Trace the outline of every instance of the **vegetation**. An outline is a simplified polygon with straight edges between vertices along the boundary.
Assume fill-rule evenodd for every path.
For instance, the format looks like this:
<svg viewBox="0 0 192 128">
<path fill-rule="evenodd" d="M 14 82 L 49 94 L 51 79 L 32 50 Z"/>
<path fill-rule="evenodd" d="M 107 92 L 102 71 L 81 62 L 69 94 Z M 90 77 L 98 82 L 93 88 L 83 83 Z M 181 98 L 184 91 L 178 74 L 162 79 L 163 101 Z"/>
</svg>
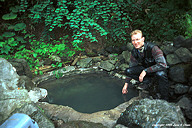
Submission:
<svg viewBox="0 0 192 128">
<path fill-rule="evenodd" d="M 43 74 L 39 69 L 42 61 L 46 58 L 52 58 L 52 56 L 58 56 L 62 58 L 62 61 L 58 61 L 51 66 L 56 67 L 61 67 L 72 57 L 79 51 L 84 51 L 84 44 L 95 43 L 100 39 L 104 40 L 106 46 L 108 45 L 115 46 L 124 44 L 130 41 L 129 33 L 135 29 L 140 29 L 145 32 L 145 37 L 150 40 L 171 40 L 176 36 L 183 35 L 187 38 L 192 38 L 192 4 L 191 0 L 186 0 L 182 1 L 178 0 L 103 0 L 31 0 L 20 0 L 16 1 L 0 0 L 2 6 L 1 12 L 3 21 L 1 24 L 0 49 L 1 57 L 8 59 L 15 58 L 22 58 L 26 59 L 32 69 L 36 69 L 36 74 Z"/>
</svg>

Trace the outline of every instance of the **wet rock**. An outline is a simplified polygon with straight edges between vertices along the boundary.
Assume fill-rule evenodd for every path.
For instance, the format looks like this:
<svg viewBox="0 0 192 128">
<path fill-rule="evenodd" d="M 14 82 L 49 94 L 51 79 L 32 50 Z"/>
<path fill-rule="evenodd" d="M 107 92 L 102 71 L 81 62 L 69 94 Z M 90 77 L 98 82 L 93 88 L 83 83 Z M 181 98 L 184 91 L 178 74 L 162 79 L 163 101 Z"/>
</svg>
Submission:
<svg viewBox="0 0 192 128">
<path fill-rule="evenodd" d="M 174 91 L 176 95 L 177 94 L 184 94 L 188 92 L 189 88 L 188 86 L 181 84 L 176 84 L 175 87 Z"/>
<path fill-rule="evenodd" d="M 31 73 L 30 68 L 26 60 L 24 59 L 10 59 L 12 60 L 7 60 L 13 65 L 11 66 L 15 67 L 17 74 L 21 76 L 24 75 L 30 78 L 34 77 L 33 76 L 32 71 Z"/>
<path fill-rule="evenodd" d="M 186 122 L 181 110 L 179 107 L 172 103 L 169 103 L 163 100 L 157 100 L 143 99 L 134 102 L 126 108 L 126 110 L 122 113 L 120 117 L 117 121 L 117 124 L 121 124 L 126 126 L 128 127 L 132 127 L 136 128 L 137 127 L 139 128 L 144 127 L 148 128 L 160 125 L 161 124 L 186 124 Z"/>
</svg>

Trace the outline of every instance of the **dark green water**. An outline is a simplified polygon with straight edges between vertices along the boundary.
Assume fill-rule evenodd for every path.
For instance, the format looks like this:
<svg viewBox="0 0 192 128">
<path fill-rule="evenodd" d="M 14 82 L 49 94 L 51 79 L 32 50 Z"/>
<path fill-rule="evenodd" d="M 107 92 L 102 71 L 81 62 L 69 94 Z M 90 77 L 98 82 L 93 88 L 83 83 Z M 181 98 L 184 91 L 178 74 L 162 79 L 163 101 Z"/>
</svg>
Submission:
<svg viewBox="0 0 192 128">
<path fill-rule="evenodd" d="M 71 107 L 77 111 L 84 113 L 91 113 L 106 110 L 112 109 L 124 102 L 127 101 L 136 96 L 138 96 L 138 92 L 134 89 L 130 87 L 129 92 L 127 95 L 122 95 L 121 89 L 124 84 L 122 80 L 115 78 L 113 78 L 106 74 L 102 73 L 97 73 L 95 74 L 88 74 L 78 75 L 60 79 L 55 80 L 42 83 L 40 86 L 47 89 L 48 91 L 48 96 L 44 101 L 55 104 L 67 106 Z"/>
</svg>

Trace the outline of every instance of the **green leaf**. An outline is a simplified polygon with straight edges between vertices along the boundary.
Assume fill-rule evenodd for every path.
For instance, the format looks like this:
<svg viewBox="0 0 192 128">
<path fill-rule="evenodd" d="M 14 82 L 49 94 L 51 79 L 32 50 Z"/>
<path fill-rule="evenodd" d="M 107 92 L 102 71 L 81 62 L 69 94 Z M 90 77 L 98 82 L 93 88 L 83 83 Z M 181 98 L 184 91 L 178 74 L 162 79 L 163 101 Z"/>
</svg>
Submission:
<svg viewBox="0 0 192 128">
<path fill-rule="evenodd" d="M 11 47 L 7 45 L 2 48 L 1 49 L 1 53 L 5 53 L 8 54 L 9 50 L 10 52 Z"/>
<path fill-rule="evenodd" d="M 26 25 L 25 23 L 19 23 L 15 25 L 14 28 L 15 31 L 19 31 L 25 29 Z"/>
<path fill-rule="evenodd" d="M 4 32 L 2 36 L 7 37 L 11 37 L 15 35 L 15 33 L 13 32 Z"/>
<path fill-rule="evenodd" d="M 9 13 L 2 16 L 3 21 L 4 20 L 9 20 L 16 19 L 17 18 L 17 14 L 11 13 Z"/>
</svg>

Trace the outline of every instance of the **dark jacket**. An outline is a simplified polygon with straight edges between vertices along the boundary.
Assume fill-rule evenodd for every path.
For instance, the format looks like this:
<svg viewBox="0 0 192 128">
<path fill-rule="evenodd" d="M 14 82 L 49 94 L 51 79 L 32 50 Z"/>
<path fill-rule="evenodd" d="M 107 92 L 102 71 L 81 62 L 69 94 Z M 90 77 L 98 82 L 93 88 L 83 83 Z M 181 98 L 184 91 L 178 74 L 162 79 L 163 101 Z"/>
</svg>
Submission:
<svg viewBox="0 0 192 128">
<path fill-rule="evenodd" d="M 144 56 L 141 55 L 137 49 L 133 48 L 132 52 L 131 52 L 133 57 L 138 61 L 138 63 L 146 68 L 151 66 L 155 64 L 156 64 L 155 60 L 152 55 L 152 48 L 156 45 L 154 44 L 149 42 L 145 42 L 144 45 L 144 49 L 143 53 L 144 51 Z"/>
</svg>

